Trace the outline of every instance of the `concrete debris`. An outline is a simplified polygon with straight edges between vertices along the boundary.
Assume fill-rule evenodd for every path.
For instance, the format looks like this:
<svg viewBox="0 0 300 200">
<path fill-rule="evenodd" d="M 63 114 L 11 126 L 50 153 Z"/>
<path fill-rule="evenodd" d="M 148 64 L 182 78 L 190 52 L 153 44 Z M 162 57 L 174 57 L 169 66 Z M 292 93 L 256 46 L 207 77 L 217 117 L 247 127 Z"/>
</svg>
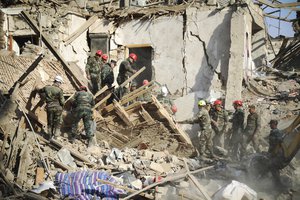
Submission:
<svg viewBox="0 0 300 200">
<path fill-rule="evenodd" d="M 263 9 L 257 4 L 265 1 L 230 0 L 186 1 L 176 0 L 92 1 L 20 0 L 15 6 L 15 1 L 1 1 L 0 14 L 0 199 L 28 199 L 41 200 L 66 198 L 69 194 L 61 190 L 74 191 L 74 197 L 85 190 L 78 191 L 61 180 L 59 189 L 53 181 L 63 176 L 71 182 L 76 182 L 74 176 L 85 174 L 82 178 L 87 180 L 89 187 L 98 186 L 87 195 L 89 199 L 98 198 L 106 191 L 113 191 L 117 196 L 110 199 L 202 199 L 211 200 L 300 199 L 300 189 L 299 140 L 300 107 L 299 36 L 277 42 L 266 36 Z M 74 93 L 85 85 L 89 91 L 93 82 L 87 79 L 86 65 L 89 57 L 94 55 L 99 49 L 108 57 L 108 61 L 115 60 L 118 66 L 111 70 L 117 78 L 121 61 L 130 54 L 137 54 L 138 59 L 132 63 L 134 73 L 119 85 L 115 79 L 111 86 L 104 86 L 92 96 L 95 102 L 91 123 L 79 122 L 76 134 L 72 128 L 75 104 L 72 100 Z M 212 109 L 216 100 L 222 100 L 220 107 L 227 109 L 229 119 L 228 130 L 222 130 L 224 137 L 224 148 L 214 145 L 212 152 L 202 152 L 198 135 L 204 127 L 197 125 L 182 125 L 176 123 L 197 115 L 199 100 L 204 100 L 207 108 Z M 54 138 L 49 135 L 48 105 L 44 103 L 49 97 L 38 93 L 44 86 L 51 85 L 57 75 L 62 77 L 61 89 L 66 102 L 63 107 L 62 122 L 55 128 L 62 134 Z M 233 100 L 242 100 L 245 121 L 239 124 L 248 123 L 248 106 L 255 105 L 261 121 L 261 130 L 250 138 L 243 127 L 240 138 L 235 143 L 231 122 L 234 116 L 232 104 Z M 278 128 L 284 132 L 279 147 L 284 149 L 283 160 L 275 159 L 268 152 L 272 139 L 270 135 L 270 119 L 279 121 Z M 167 88 L 167 99 L 160 99 L 163 87 Z M 275 57 L 271 58 L 265 47 L 270 45 Z M 87 129 L 91 125 L 92 141 Z M 238 147 L 235 156 L 232 147 Z M 214 129 L 211 136 L 220 131 Z"/>
<path fill-rule="evenodd" d="M 214 195 L 212 199 L 215 200 L 256 200 L 257 198 L 257 194 L 254 190 L 250 188 L 246 185 L 237 181 L 233 180 L 230 184 L 226 186 L 221 189 Z"/>
<path fill-rule="evenodd" d="M 73 168 L 74 169 L 78 168 L 77 167 L 75 161 L 74 163 L 74 158 L 71 156 L 70 151 L 64 148 L 60 149 L 57 153 L 57 155 L 63 164 L 67 165 Z"/>
</svg>

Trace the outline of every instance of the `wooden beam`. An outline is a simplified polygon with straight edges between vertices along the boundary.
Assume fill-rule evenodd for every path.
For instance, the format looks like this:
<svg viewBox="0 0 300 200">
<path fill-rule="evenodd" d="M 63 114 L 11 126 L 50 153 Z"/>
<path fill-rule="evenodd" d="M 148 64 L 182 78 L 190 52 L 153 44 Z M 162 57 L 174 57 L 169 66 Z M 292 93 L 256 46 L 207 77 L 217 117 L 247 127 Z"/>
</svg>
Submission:
<svg viewBox="0 0 300 200">
<path fill-rule="evenodd" d="M 100 101 L 94 106 L 93 110 L 97 110 L 95 109 L 97 108 L 105 102 L 111 97 L 112 93 L 109 94 Z"/>
<path fill-rule="evenodd" d="M 115 108 L 116 112 L 119 116 L 125 123 L 125 124 L 129 126 L 133 126 L 133 123 L 132 123 L 128 114 L 122 106 L 115 100 L 114 99 L 113 104 Z"/>
<path fill-rule="evenodd" d="M 132 92 L 127 95 L 126 95 L 121 99 L 120 104 L 123 105 L 131 101 L 140 96 L 156 87 L 156 85 L 153 85 L 149 87 L 145 86 L 143 86 Z M 108 105 L 108 106 L 104 108 L 107 112 L 109 112 L 113 110 L 114 109 L 113 105 Z"/>
<path fill-rule="evenodd" d="M 84 156 L 77 152 L 76 152 L 68 147 L 65 146 L 56 140 L 54 139 L 50 139 L 50 143 L 51 143 L 59 147 L 59 148 L 63 148 L 63 147 L 70 151 L 70 154 L 76 158 L 84 162 L 86 162 L 84 163 L 90 165 L 94 166 L 96 164 L 92 163 L 91 162 L 91 161 Z"/>
<path fill-rule="evenodd" d="M 143 107 L 142 105 L 141 108 L 142 108 L 140 112 L 139 111 L 140 114 L 144 119 L 147 123 L 147 124 L 151 124 L 155 123 L 155 121 L 150 115 Z"/>
<path fill-rule="evenodd" d="M 144 85 L 131 92 L 127 94 L 122 97 L 121 101 L 121 103 L 123 98 L 123 102 L 124 100 L 125 99 L 129 98 L 142 90 L 145 90 L 143 89 L 148 88 L 152 86 L 153 83 L 154 85 L 155 81 L 151 81 L 151 82 L 148 83 L 150 84 Z"/>
<path fill-rule="evenodd" d="M 185 177 L 189 174 L 187 173 L 193 174 L 213 168 L 215 166 L 209 166 L 204 168 L 203 168 L 193 171 L 183 173 L 179 173 L 170 175 L 158 182 L 156 182 L 147 186 L 140 190 L 124 198 L 123 200 L 128 200 L 133 197 L 152 188 L 159 185 L 163 184 L 170 181 L 174 181 Z"/>
<path fill-rule="evenodd" d="M 108 86 L 106 85 L 102 88 L 94 95 L 94 99 L 95 99 L 101 94 L 108 89 Z"/>
<path fill-rule="evenodd" d="M 169 125 L 171 128 L 175 133 L 176 135 L 177 133 L 179 137 L 182 142 L 187 143 L 191 145 L 192 145 L 191 139 L 190 138 L 187 133 L 182 130 L 173 119 L 167 111 L 163 106 L 157 99 L 156 97 L 152 95 L 152 100 L 154 105 L 156 106 L 158 110 L 157 112 L 162 116 L 168 121 Z"/>
<path fill-rule="evenodd" d="M 144 66 L 140 69 L 125 81 L 118 87 L 124 87 L 135 78 L 145 70 L 147 68 Z"/>
<path fill-rule="evenodd" d="M 45 56 L 42 54 L 40 54 L 35 60 L 26 70 L 19 78 L 9 90 L 8 92 L 11 94 L 13 90 L 17 83 L 20 83 L 25 80 L 25 79 L 38 65 L 43 58 Z"/>
<path fill-rule="evenodd" d="M 46 157 L 56 165 L 60 167 L 61 169 L 69 171 L 72 171 L 72 169 L 68 166 L 64 164 L 63 163 L 58 161 L 51 157 Z"/>
<path fill-rule="evenodd" d="M 300 8 L 297 8 L 297 6 L 300 6 L 300 2 L 288 3 L 275 4 L 265 0 L 257 0 L 257 2 L 261 3 L 268 6 L 272 8 L 284 8 L 293 10 L 297 11 L 298 10 L 299 12 Z"/>
<path fill-rule="evenodd" d="M 193 183 L 194 183 L 197 188 L 207 200 L 212 200 L 210 196 L 208 195 L 206 191 L 202 189 L 202 187 L 194 175 L 190 174 L 188 174 L 188 176 Z"/>
<path fill-rule="evenodd" d="M 105 180 L 99 179 L 97 179 L 97 182 L 101 182 L 99 183 L 110 185 L 116 188 L 124 190 L 131 193 L 137 192 L 137 190 L 132 189 L 125 186 L 116 184 Z M 154 199 L 154 196 L 146 193 L 141 192 L 141 193 L 138 195 L 143 196 L 149 199 Z"/>
<path fill-rule="evenodd" d="M 45 173 L 44 168 L 40 167 L 37 167 L 36 170 L 36 172 L 35 185 L 39 185 L 39 184 L 44 182 L 44 177 Z"/>
<path fill-rule="evenodd" d="M 58 49 L 56 49 L 49 38 L 44 34 L 39 31 L 39 27 L 37 25 L 34 21 L 26 11 L 21 11 L 21 14 L 26 21 L 37 35 L 41 35 L 42 40 L 44 43 L 56 58 L 60 61 L 66 72 L 71 78 L 70 79 L 71 82 L 74 83 L 75 87 L 77 87 L 78 90 L 81 85 L 86 85 L 84 80 L 83 79 L 79 79 L 79 77 L 83 77 L 78 66 L 74 64 L 72 64 L 78 67 L 71 67 L 69 63 L 68 64 L 60 53 Z M 78 69 L 78 71 L 74 71 L 77 69 Z"/>
<path fill-rule="evenodd" d="M 68 37 L 62 41 L 64 42 L 66 46 L 72 42 L 77 38 L 93 24 L 93 23 L 99 18 L 95 15 L 91 17 L 75 31 Z"/>
</svg>

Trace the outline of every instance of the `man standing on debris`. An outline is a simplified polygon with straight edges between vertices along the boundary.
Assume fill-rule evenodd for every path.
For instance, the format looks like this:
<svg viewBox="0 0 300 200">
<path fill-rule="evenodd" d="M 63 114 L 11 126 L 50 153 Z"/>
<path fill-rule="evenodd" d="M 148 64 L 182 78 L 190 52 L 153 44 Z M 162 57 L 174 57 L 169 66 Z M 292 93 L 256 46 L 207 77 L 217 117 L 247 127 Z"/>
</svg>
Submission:
<svg viewBox="0 0 300 200">
<path fill-rule="evenodd" d="M 111 60 L 111 61 L 104 64 L 101 73 L 101 87 L 104 87 L 106 85 L 109 87 L 107 88 L 111 88 L 114 81 L 114 76 L 113 69 L 116 65 L 116 61 L 115 60 Z M 108 57 L 105 53 L 102 57 L 102 59 L 107 60 L 108 58 Z"/>
<path fill-rule="evenodd" d="M 39 91 L 41 93 L 45 95 L 47 106 L 46 104 L 47 114 L 47 131 L 49 135 L 49 137 L 53 137 L 54 138 L 59 136 L 60 135 L 61 117 L 65 100 L 63 94 L 63 92 L 60 86 L 62 84 L 63 80 L 61 76 L 57 75 L 54 80 L 54 81 L 53 85 L 46 86 Z"/>
<path fill-rule="evenodd" d="M 271 129 L 269 137 L 269 147 L 268 151 L 271 155 L 276 156 L 277 153 L 278 155 L 278 150 L 281 149 L 277 147 L 280 147 L 283 141 L 283 137 L 284 135 L 282 131 L 281 131 L 277 128 L 278 122 L 277 120 L 270 120 L 269 124 Z"/>
<path fill-rule="evenodd" d="M 137 71 L 132 67 L 133 63 L 137 61 L 137 55 L 133 53 L 130 53 L 128 58 L 121 63 L 119 69 L 119 73 L 117 79 L 117 83 L 120 85 L 124 82 Z"/>
<path fill-rule="evenodd" d="M 259 146 L 258 148 L 259 143 L 259 139 L 258 138 L 261 126 L 261 120 L 260 115 L 256 112 L 256 108 L 255 105 L 250 105 L 249 108 L 249 114 L 247 117 L 247 124 L 245 130 L 244 141 L 242 149 L 242 154 L 243 156 L 246 152 L 246 149 L 249 143 L 252 142 L 253 147 L 256 152 L 258 153 L 259 151 Z"/>
<path fill-rule="evenodd" d="M 90 56 L 87 61 L 86 68 L 86 74 L 88 79 L 91 80 L 92 87 L 92 91 L 95 95 L 100 88 L 100 76 L 101 70 L 103 63 L 101 58 L 102 54 L 102 52 L 101 50 L 97 50 L 95 56 Z"/>
<path fill-rule="evenodd" d="M 213 153 L 212 144 L 212 135 L 211 120 L 207 109 L 205 100 L 200 100 L 198 103 L 199 112 L 198 112 L 197 116 L 194 117 L 190 119 L 182 121 L 177 122 L 180 123 L 187 123 L 191 124 L 195 123 L 199 123 L 200 129 L 200 131 L 198 135 L 199 137 L 199 151 L 200 157 L 206 157 L 213 158 L 215 157 Z"/>
<path fill-rule="evenodd" d="M 87 92 L 87 88 L 84 86 L 80 86 L 80 91 L 76 92 L 74 96 L 71 99 L 73 109 L 74 119 L 72 126 L 72 133 L 71 142 L 73 142 L 77 134 L 77 130 L 79 121 L 83 118 L 84 127 L 86 135 L 88 139 L 88 147 L 90 147 L 94 145 L 95 144 L 94 135 L 91 128 L 93 111 L 92 112 L 92 108 L 95 104 L 93 96 L 91 93 Z"/>
<path fill-rule="evenodd" d="M 235 111 L 231 120 L 232 124 L 232 134 L 231 138 L 230 143 L 232 150 L 232 155 L 237 158 L 238 158 L 238 152 L 239 146 L 242 146 L 243 133 L 244 127 L 244 112 L 242 108 L 243 105 L 242 102 L 243 101 L 237 100 L 233 102 L 233 106 L 235 110 Z"/>
<path fill-rule="evenodd" d="M 270 120 L 269 124 L 271 129 L 269 137 L 269 146 L 268 153 L 270 153 L 271 157 L 271 162 L 269 167 L 273 176 L 274 181 L 277 186 L 282 187 L 283 185 L 280 178 L 280 170 L 279 172 L 280 166 L 276 166 L 275 163 L 282 163 L 283 152 L 281 147 L 284 137 L 284 133 L 277 128 L 278 122 L 277 120 Z"/>
<path fill-rule="evenodd" d="M 222 101 L 220 100 L 215 100 L 213 103 L 209 113 L 211 117 L 212 127 L 215 133 L 215 135 L 213 139 L 214 146 L 218 146 L 224 148 L 224 134 L 228 133 L 227 132 L 228 122 L 228 114 L 226 110 L 222 108 Z"/>
</svg>

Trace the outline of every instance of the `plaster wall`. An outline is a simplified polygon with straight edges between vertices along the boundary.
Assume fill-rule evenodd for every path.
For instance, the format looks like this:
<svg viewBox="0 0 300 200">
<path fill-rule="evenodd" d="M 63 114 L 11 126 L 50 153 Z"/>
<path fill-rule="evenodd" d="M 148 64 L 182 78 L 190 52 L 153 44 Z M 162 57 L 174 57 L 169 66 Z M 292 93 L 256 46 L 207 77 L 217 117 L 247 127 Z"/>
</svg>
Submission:
<svg viewBox="0 0 300 200">
<path fill-rule="evenodd" d="M 230 26 L 232 11 L 229 9 L 224 9 L 218 13 L 214 10 L 199 11 L 195 8 L 189 8 L 187 11 L 187 30 L 185 36 L 185 61 L 187 92 L 200 92 L 203 94 L 198 97 L 208 97 L 211 90 L 221 90 L 222 82 L 221 80 L 226 81 L 228 68 L 230 40 Z M 221 73 L 220 80 L 214 71 L 215 70 Z M 208 61 L 205 55 L 205 51 L 208 56 Z M 198 38 L 194 35 L 200 36 Z M 205 50 L 204 50 L 203 46 L 205 46 Z M 202 43 L 199 38 L 203 41 Z"/>
<path fill-rule="evenodd" d="M 116 29 L 115 36 L 114 40 L 116 44 L 125 46 L 132 45 L 146 44 L 152 46 L 154 54 L 153 57 L 152 64 L 155 70 L 155 78 L 159 83 L 167 85 L 171 93 L 175 92 L 183 87 L 185 77 L 182 66 L 183 52 L 183 16 L 178 16 L 176 17 L 160 17 L 154 20 L 140 21 L 142 20 L 133 20 L 127 23 L 123 24 Z"/>
<path fill-rule="evenodd" d="M 87 41 L 87 31 L 84 31 L 82 34 L 71 43 L 69 45 L 65 46 L 63 42 L 59 43 L 59 51 L 60 49 L 62 55 L 68 63 L 69 62 L 75 62 L 80 68 L 83 72 L 84 74 L 85 70 L 85 67 L 88 55 L 87 54 L 89 51 L 89 49 Z M 60 41 L 61 40 L 66 38 L 74 32 L 83 24 L 86 22 L 85 18 L 70 14 L 68 17 L 69 21 L 68 22 L 68 27 L 66 27 L 66 29 L 67 35 L 62 32 L 59 36 Z"/>
<path fill-rule="evenodd" d="M 247 51 L 246 52 L 247 43 L 246 34 L 247 30 L 246 25 L 247 20 L 245 15 L 244 10 L 240 9 L 233 13 L 231 21 L 231 30 L 230 35 L 232 43 L 230 49 L 230 57 L 228 71 L 228 77 L 226 86 L 225 109 L 229 110 L 233 110 L 232 103 L 235 99 L 236 100 L 242 99 L 241 94 L 243 88 L 242 83 L 244 75 L 244 68 L 247 67 L 247 55 L 246 57 Z"/>
<path fill-rule="evenodd" d="M 252 36 L 252 58 L 254 63 L 256 67 L 260 67 L 265 64 L 266 64 L 266 56 L 267 52 L 266 47 L 266 39 L 265 30 L 260 30 Z"/>
</svg>

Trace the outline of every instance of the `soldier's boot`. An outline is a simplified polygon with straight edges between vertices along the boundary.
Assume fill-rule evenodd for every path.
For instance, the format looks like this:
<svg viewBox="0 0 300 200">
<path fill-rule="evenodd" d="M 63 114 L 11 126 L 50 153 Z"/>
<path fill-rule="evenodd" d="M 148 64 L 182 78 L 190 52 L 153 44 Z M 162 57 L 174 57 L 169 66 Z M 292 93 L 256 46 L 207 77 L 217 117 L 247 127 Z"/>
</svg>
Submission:
<svg viewBox="0 0 300 200">
<path fill-rule="evenodd" d="M 96 139 L 92 136 L 93 137 L 89 137 L 88 142 L 88 148 L 92 147 L 96 145 Z"/>
<path fill-rule="evenodd" d="M 47 127 L 47 136 L 45 137 L 50 138 L 51 138 L 52 134 L 52 128 L 51 127 Z"/>
<path fill-rule="evenodd" d="M 60 130 L 60 126 L 56 126 L 58 127 L 54 127 L 53 132 L 53 134 L 51 136 L 52 139 L 57 139 L 61 134 Z"/>
</svg>

